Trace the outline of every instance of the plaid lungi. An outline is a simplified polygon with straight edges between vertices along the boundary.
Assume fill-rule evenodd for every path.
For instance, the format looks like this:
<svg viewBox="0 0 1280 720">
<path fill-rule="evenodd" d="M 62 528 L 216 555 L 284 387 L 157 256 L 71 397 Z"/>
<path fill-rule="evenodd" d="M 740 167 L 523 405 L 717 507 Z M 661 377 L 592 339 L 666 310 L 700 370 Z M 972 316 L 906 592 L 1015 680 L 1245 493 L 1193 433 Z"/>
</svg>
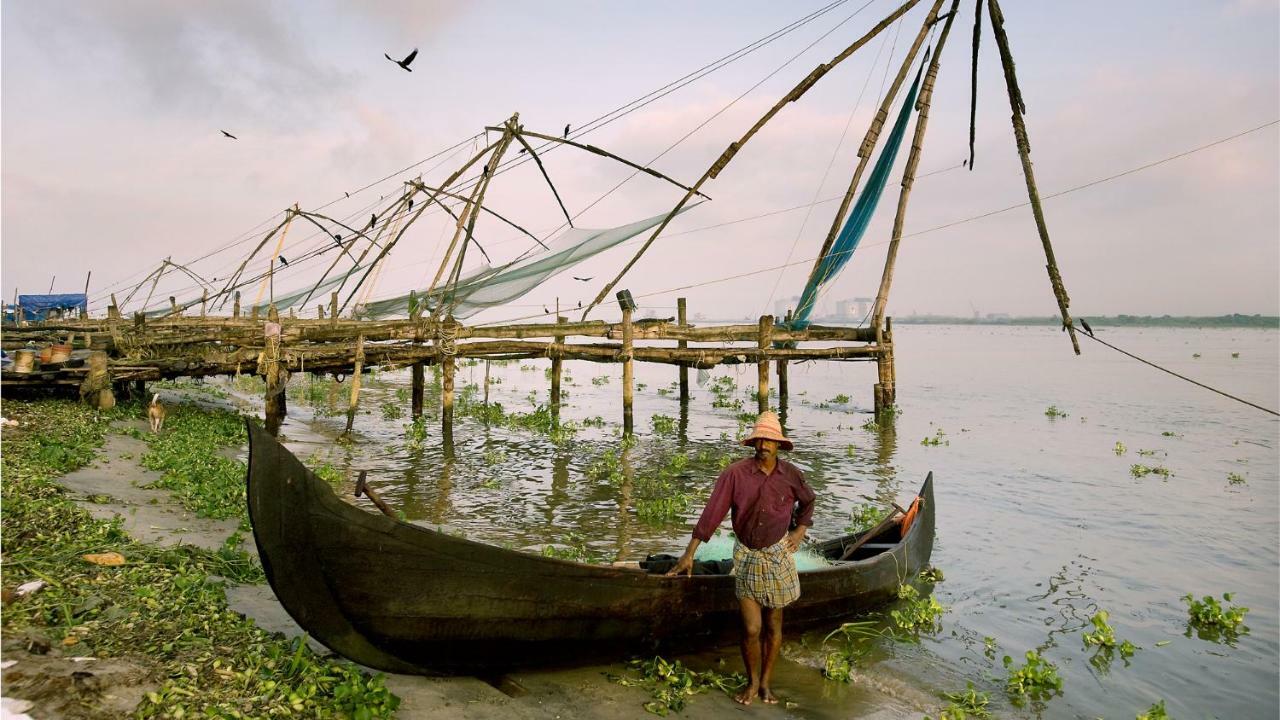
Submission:
<svg viewBox="0 0 1280 720">
<path fill-rule="evenodd" d="M 785 537 L 773 545 L 760 549 L 750 549 L 739 542 L 735 544 L 734 555 L 735 594 L 739 598 L 750 598 L 765 607 L 782 608 L 792 603 L 800 597 L 800 586 L 794 556 L 785 546 Z"/>
</svg>

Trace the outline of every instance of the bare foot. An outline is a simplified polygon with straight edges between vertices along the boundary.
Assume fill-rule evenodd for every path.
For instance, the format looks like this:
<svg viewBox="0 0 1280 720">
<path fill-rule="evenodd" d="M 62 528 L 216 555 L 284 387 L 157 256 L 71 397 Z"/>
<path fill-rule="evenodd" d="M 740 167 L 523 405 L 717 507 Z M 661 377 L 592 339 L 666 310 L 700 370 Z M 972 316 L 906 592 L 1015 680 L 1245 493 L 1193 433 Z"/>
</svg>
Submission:
<svg viewBox="0 0 1280 720">
<path fill-rule="evenodd" d="M 759 695 L 762 701 L 766 704 L 777 704 L 779 701 L 769 688 L 764 688 L 762 687 L 759 692 Z"/>
<path fill-rule="evenodd" d="M 743 705 L 749 705 L 752 703 L 753 699 L 758 693 L 758 688 L 754 685 L 748 687 L 740 693 L 734 696 L 735 701 Z"/>
</svg>

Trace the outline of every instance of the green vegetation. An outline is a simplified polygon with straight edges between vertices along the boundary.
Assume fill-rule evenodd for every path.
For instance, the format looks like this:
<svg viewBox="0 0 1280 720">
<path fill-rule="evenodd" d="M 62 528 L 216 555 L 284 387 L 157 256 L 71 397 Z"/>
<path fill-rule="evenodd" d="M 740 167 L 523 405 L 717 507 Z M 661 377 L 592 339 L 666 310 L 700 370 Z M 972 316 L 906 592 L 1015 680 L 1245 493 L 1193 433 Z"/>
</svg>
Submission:
<svg viewBox="0 0 1280 720">
<path fill-rule="evenodd" d="M 888 508 L 869 502 L 852 507 L 850 523 L 846 527 L 846 533 L 858 533 L 872 528 L 888 514 Z"/>
<path fill-rule="evenodd" d="M 1023 699 L 1042 700 L 1062 692 L 1062 681 L 1054 664 L 1042 659 L 1036 650 L 1028 650 L 1025 655 L 1026 664 L 1014 668 L 1014 660 L 1009 656 L 1004 656 L 1003 663 L 1010 671 L 1005 688 L 1006 693 L 1017 702 Z"/>
<path fill-rule="evenodd" d="M 987 708 L 990 702 L 987 692 L 976 691 L 971 681 L 966 683 L 967 687 L 965 691 L 953 693 L 943 693 L 943 697 L 951 702 L 941 711 L 938 720 L 967 720 L 971 718 L 980 719 L 992 717 Z"/>
<path fill-rule="evenodd" d="M 852 681 L 853 674 L 857 661 L 866 656 L 875 640 L 884 637 L 885 632 L 876 621 L 857 621 L 844 623 L 825 637 L 823 641 L 824 648 L 833 637 L 840 636 L 844 644 L 826 655 L 823 672 L 825 678 L 847 683 Z"/>
<path fill-rule="evenodd" d="M 602 563 L 608 561 L 608 556 L 594 553 L 587 547 L 585 535 L 574 531 L 567 531 L 562 543 L 558 545 L 549 544 L 544 546 L 542 552 L 543 556 L 556 558 L 583 563 Z"/>
<path fill-rule="evenodd" d="M 1124 455 L 1127 450 L 1126 446 L 1121 442 L 1117 441 L 1113 449 L 1114 453 L 1118 456 Z"/>
<path fill-rule="evenodd" d="M 121 657 L 135 663 L 159 686 L 135 711 L 137 717 L 259 717 L 278 716 L 386 718 L 393 714 L 400 701 L 385 688 L 382 677 L 368 677 L 352 664 L 317 658 L 302 641 L 290 642 L 267 633 L 226 607 L 223 583 L 263 583 L 262 569 L 238 547 L 241 537 L 237 532 L 219 551 L 201 550 L 189 545 L 161 548 L 132 541 L 121 529 L 119 521 L 96 520 L 68 499 L 54 478 L 89 462 L 102 442 L 110 420 L 141 417 L 141 405 L 126 403 L 105 414 L 65 401 L 7 401 L 5 415 L 20 420 L 25 431 L 4 433 L 0 461 L 5 481 L 0 487 L 5 515 L 0 534 L 4 547 L 5 585 L 43 579 L 49 584 L 40 592 L 13 599 L 0 620 L 4 634 L 41 636 L 74 656 Z M 152 441 L 153 462 L 171 463 L 196 447 L 217 444 L 199 437 L 167 442 L 169 435 L 184 436 L 210 430 L 221 437 L 229 435 L 218 416 L 207 425 L 172 407 L 165 433 Z M 82 560 L 84 554 L 118 552 L 125 564 L 107 567 Z M 225 514 L 220 499 L 207 503 L 187 499 Z"/>
<path fill-rule="evenodd" d="M 1045 416 L 1051 419 L 1063 418 L 1068 417 L 1067 413 L 1057 408 L 1056 405 L 1050 405 L 1045 411 Z"/>
<path fill-rule="evenodd" d="M 1135 720 L 1169 720 L 1169 716 L 1165 708 L 1165 702 L 1161 700 L 1151 706 L 1145 711 L 1136 715 Z"/>
<path fill-rule="evenodd" d="M 944 581 L 944 572 L 939 568 L 931 566 L 925 568 L 919 573 L 919 577 L 922 581 L 935 584 Z"/>
<path fill-rule="evenodd" d="M 926 446 L 932 446 L 949 445 L 950 441 L 945 439 L 945 433 L 943 429 L 938 428 L 933 437 L 926 437 L 921 441 L 921 445 Z"/>
<path fill-rule="evenodd" d="M 386 401 L 381 404 L 380 409 L 383 419 L 391 421 L 402 418 L 404 414 L 402 405 L 393 401 Z"/>
<path fill-rule="evenodd" d="M 1197 601 L 1190 593 L 1181 598 L 1188 606 L 1189 619 L 1185 636 L 1190 637 L 1194 629 L 1199 638 L 1213 642 L 1224 641 L 1230 644 L 1242 635 L 1248 634 L 1249 628 L 1243 624 L 1245 616 L 1250 610 L 1246 607 L 1229 605 L 1233 598 L 1233 593 L 1223 593 L 1221 603 L 1211 595 L 1206 595 Z"/>
<path fill-rule="evenodd" d="M 591 381 L 593 385 L 598 386 L 602 386 L 608 384 L 610 381 L 610 375 L 601 375 L 599 376 L 593 377 Z"/>
<path fill-rule="evenodd" d="M 1133 464 L 1130 469 L 1131 475 L 1136 478 L 1141 478 L 1151 474 L 1155 474 L 1167 479 L 1172 473 L 1166 468 L 1162 466 L 1148 466 L 1141 464 Z"/>
<path fill-rule="evenodd" d="M 609 675 L 610 679 L 623 686 L 643 688 L 650 693 L 653 699 L 643 705 L 645 710 L 656 715 L 663 716 L 683 710 L 692 696 L 713 689 L 729 694 L 746 686 L 748 680 L 739 673 L 724 674 L 713 670 L 699 672 L 688 669 L 679 661 L 670 661 L 657 656 L 649 660 L 633 659 L 628 666 L 637 676 L 621 676 Z"/>
<path fill-rule="evenodd" d="M 170 408 L 166 418 L 164 432 L 157 434 L 146 433 L 139 436 L 150 446 L 140 459 L 145 468 L 162 472 L 162 477 L 154 486 L 171 490 L 183 506 L 202 517 L 218 519 L 235 518 L 247 523 L 245 491 L 246 467 L 244 463 L 224 457 L 220 451 L 224 448 L 240 446 L 247 442 L 242 418 L 234 413 L 221 410 L 202 411 L 189 406 L 181 405 Z"/>
<path fill-rule="evenodd" d="M 419 417 L 414 419 L 404 426 L 405 434 L 405 447 L 412 450 L 421 448 L 425 442 L 427 437 L 427 422 L 425 417 Z"/>
<path fill-rule="evenodd" d="M 1246 484 L 1245 478 L 1239 474 L 1234 472 L 1230 472 L 1227 476 L 1227 480 L 1229 484 L 1234 485 Z"/>
<path fill-rule="evenodd" d="M 850 396 L 842 393 L 837 395 L 828 401 L 831 404 L 848 404 L 851 400 Z"/>
<path fill-rule="evenodd" d="M 1182 435 L 1176 432 L 1171 431 L 1164 431 L 1160 434 L 1164 437 L 1182 438 Z"/>
<path fill-rule="evenodd" d="M 651 417 L 651 423 L 655 434 L 662 436 L 673 436 L 677 434 L 678 430 L 677 420 L 673 417 L 657 414 Z"/>
<path fill-rule="evenodd" d="M 654 473 L 646 473 L 635 476 L 633 487 L 633 495 L 636 514 L 638 518 L 649 524 L 658 525 L 682 519 L 694 503 L 694 495 L 680 489 L 676 480 L 685 473 L 689 458 L 683 453 L 675 453 Z"/>
<path fill-rule="evenodd" d="M 1096 652 L 1089 660 L 1090 664 L 1105 674 L 1108 670 L 1113 658 L 1117 653 L 1128 665 L 1128 660 L 1138 648 L 1127 640 L 1117 641 L 1114 629 L 1109 623 L 1109 614 L 1105 611 L 1101 610 L 1090 618 L 1090 623 L 1093 627 L 1094 631 L 1083 633 L 1084 648 L 1096 648 Z"/>
<path fill-rule="evenodd" d="M 933 633 L 940 629 L 939 619 L 946 609 L 931 595 L 926 598 L 921 598 L 917 589 L 910 585 L 901 585 L 898 590 L 898 604 L 889 614 L 896 628 L 907 633 L 907 638 L 911 639 L 922 633 Z"/>
</svg>

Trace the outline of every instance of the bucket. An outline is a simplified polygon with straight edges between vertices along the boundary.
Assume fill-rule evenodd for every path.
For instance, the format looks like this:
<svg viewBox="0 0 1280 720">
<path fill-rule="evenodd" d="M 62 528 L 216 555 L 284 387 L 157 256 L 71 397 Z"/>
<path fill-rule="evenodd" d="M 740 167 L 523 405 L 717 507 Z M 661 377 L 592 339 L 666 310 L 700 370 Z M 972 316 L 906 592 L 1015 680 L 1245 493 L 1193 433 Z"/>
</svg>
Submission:
<svg viewBox="0 0 1280 720">
<path fill-rule="evenodd" d="M 14 368 L 14 372 L 21 373 L 29 373 L 33 371 L 34 367 L 35 351 L 28 349 L 20 349 L 15 352 Z"/>
<path fill-rule="evenodd" d="M 39 359 L 42 364 L 51 362 L 52 358 L 52 346 L 45 346 L 39 350 Z"/>
<path fill-rule="evenodd" d="M 70 359 L 72 347 L 66 344 L 55 344 L 51 346 L 51 356 L 48 362 L 55 363 L 65 363 Z"/>
</svg>

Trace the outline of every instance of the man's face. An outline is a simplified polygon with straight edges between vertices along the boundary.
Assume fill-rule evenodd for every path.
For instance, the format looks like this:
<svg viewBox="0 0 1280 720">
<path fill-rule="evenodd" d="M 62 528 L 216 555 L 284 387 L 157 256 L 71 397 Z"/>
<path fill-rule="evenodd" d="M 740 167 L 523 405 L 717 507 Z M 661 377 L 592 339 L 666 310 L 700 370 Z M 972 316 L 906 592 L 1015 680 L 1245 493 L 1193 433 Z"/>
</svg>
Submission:
<svg viewBox="0 0 1280 720">
<path fill-rule="evenodd" d="M 776 459 L 777 452 L 779 445 L 778 441 L 767 439 L 756 439 L 756 457 L 761 460 L 767 461 Z"/>
</svg>

